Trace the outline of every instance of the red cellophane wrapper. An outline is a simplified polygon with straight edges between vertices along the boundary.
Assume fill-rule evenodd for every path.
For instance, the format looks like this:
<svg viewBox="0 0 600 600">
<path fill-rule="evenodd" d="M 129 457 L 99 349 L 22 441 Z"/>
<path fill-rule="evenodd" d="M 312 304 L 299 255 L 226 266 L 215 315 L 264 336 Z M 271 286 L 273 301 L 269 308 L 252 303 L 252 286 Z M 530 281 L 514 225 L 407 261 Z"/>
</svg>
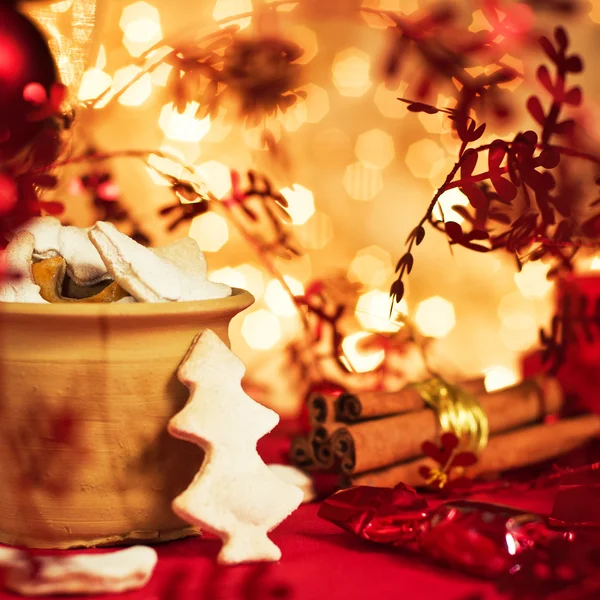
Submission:
<svg viewBox="0 0 600 600">
<path fill-rule="evenodd" d="M 527 547 L 528 540 L 524 533 L 524 529 L 546 528 L 544 522 L 540 517 L 507 507 L 486 503 L 461 500 L 445 503 L 429 513 L 428 519 L 423 523 L 420 541 L 420 549 L 426 554 L 455 568 L 467 571 L 486 578 L 494 578 L 507 572 L 514 565 L 514 557 L 518 552 Z"/>
<path fill-rule="evenodd" d="M 371 541 L 396 545 L 416 549 L 415 542 L 419 539 L 421 526 L 427 517 L 429 508 L 427 502 L 411 488 L 402 483 L 393 488 L 381 488 L 365 486 L 358 486 L 336 493 L 324 502 L 319 509 L 319 516 L 350 532 Z"/>
<path fill-rule="evenodd" d="M 319 511 L 319 516 L 367 540 L 413 551 L 451 567 L 481 577 L 497 579 L 505 582 L 504 588 L 517 585 L 523 598 L 534 597 L 541 591 L 560 589 L 593 576 L 600 582 L 600 566 L 590 559 L 590 544 L 576 543 L 576 535 L 571 531 L 555 531 L 548 526 L 544 518 L 506 506 L 466 500 L 447 501 L 433 509 L 414 489 L 400 483 L 394 489 L 360 486 L 338 492 L 324 502 Z"/>
<path fill-rule="evenodd" d="M 551 525 L 558 527 L 592 527 L 600 530 L 600 463 L 598 463 L 598 469 L 590 470 L 583 473 L 572 473 L 566 472 L 561 476 L 559 489 L 556 495 L 552 512 L 550 518 Z"/>
</svg>

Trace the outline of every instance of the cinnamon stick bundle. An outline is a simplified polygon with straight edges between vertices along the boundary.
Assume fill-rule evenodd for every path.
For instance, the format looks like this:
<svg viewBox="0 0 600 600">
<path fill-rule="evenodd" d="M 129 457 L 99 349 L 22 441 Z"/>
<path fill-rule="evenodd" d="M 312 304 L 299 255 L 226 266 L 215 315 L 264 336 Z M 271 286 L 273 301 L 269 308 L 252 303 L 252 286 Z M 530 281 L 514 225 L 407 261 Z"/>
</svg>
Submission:
<svg viewBox="0 0 600 600">
<path fill-rule="evenodd" d="M 600 435 L 600 415 L 585 415 L 561 420 L 551 423 L 533 425 L 492 437 L 476 464 L 467 471 L 470 476 L 475 476 L 523 467 L 548 460 L 570 451 Z M 351 476 L 347 480 L 348 485 L 364 485 L 386 487 L 392 487 L 401 482 L 414 487 L 424 485 L 425 481 L 418 470 L 424 466 L 432 468 L 438 466 L 429 458 L 418 459 Z"/>
<path fill-rule="evenodd" d="M 312 454 L 314 458 L 316 468 L 320 470 L 329 470 L 334 466 L 335 458 L 331 442 L 331 435 L 335 429 L 335 425 L 323 424 L 313 428 L 308 437 L 308 442 L 311 448 Z"/>
<path fill-rule="evenodd" d="M 307 470 L 329 470 L 334 466 L 335 458 L 331 444 L 331 436 L 332 430 L 326 425 L 319 425 L 311 430 L 308 437 L 297 437 L 292 440 L 290 452 L 290 458 L 293 464 L 300 468 Z"/>
<path fill-rule="evenodd" d="M 419 410 L 424 408 L 423 400 L 415 388 L 408 386 L 400 390 L 392 392 L 363 392 L 359 394 L 343 393 L 338 397 L 327 399 L 334 403 L 335 420 L 344 423 L 354 423 L 358 421 Z M 471 394 L 479 395 L 486 392 L 483 378 L 462 381 L 459 386 Z"/>
<path fill-rule="evenodd" d="M 318 393 L 310 396 L 307 402 L 308 415 L 312 425 L 317 425 L 335 421 L 335 410 L 334 406 L 336 397 L 328 394 Z"/>
<path fill-rule="evenodd" d="M 333 444 L 333 450 L 340 460 L 340 470 L 346 474 L 360 473 L 377 469 L 414 458 L 420 455 L 423 441 L 436 438 L 439 433 L 439 422 L 433 410 L 426 409 L 411 412 L 349 425 L 335 433 Z M 559 384 L 553 379 L 527 380 L 512 387 L 479 396 L 480 403 L 488 419 L 490 435 L 533 423 L 550 414 L 559 412 L 563 404 L 563 396 Z"/>
<path fill-rule="evenodd" d="M 421 395 L 415 388 L 407 387 L 395 392 L 364 392 L 359 395 L 347 393 L 343 393 L 334 401 L 335 413 L 335 420 L 340 422 L 351 423 L 366 419 L 409 412 L 423 409 L 424 405 Z"/>
<path fill-rule="evenodd" d="M 316 466 L 315 460 L 309 440 L 305 437 L 296 437 L 291 441 L 290 458 L 293 464 L 302 469 L 309 470 L 314 470 Z"/>
</svg>

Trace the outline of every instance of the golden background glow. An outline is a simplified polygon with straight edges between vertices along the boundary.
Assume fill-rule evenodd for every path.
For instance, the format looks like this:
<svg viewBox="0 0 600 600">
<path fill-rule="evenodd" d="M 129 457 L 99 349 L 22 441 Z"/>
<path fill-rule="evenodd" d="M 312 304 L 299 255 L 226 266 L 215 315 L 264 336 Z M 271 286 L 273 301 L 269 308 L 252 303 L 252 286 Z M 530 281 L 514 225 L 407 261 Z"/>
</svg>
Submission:
<svg viewBox="0 0 600 600">
<path fill-rule="evenodd" d="M 363 353 L 356 345 L 370 331 L 390 332 L 399 327 L 389 319 L 389 286 L 394 278 L 394 261 L 401 255 L 404 241 L 454 162 L 458 143 L 448 135 L 449 125 L 441 115 L 412 114 L 395 98 L 406 94 L 405 82 L 391 91 L 379 80 L 385 38 L 376 19 L 349 18 L 330 23 L 295 10 L 281 12 L 280 34 L 302 46 L 309 77 L 303 88 L 309 95 L 269 126 L 293 159 L 291 178 L 278 185 L 289 205 L 294 231 L 305 249 L 305 256 L 292 262 L 277 261 L 293 294 L 301 295 L 308 281 L 338 274 L 361 286 L 356 307 L 356 328 L 342 344 L 355 371 L 368 371 L 382 362 L 382 351 Z M 96 24 L 77 97 L 84 102 L 111 90 L 93 110 L 81 111 L 77 131 L 87 143 L 105 150 L 160 149 L 194 166 L 197 175 L 219 199 L 230 193 L 229 167 L 241 171 L 253 167 L 271 174 L 268 156 L 260 145 L 260 128 L 245 130 L 242 125 L 228 121 L 223 111 L 213 118 L 197 118 L 198 103 L 192 103 L 179 115 L 165 87 L 171 68 L 166 64 L 143 76 L 120 96 L 119 91 L 142 71 L 136 59 L 164 37 L 167 43 L 180 43 L 195 27 L 209 30 L 219 20 L 246 13 L 261 4 L 250 0 L 154 0 L 148 1 L 98 0 Z M 529 264 L 518 274 L 512 257 L 497 254 L 481 255 L 457 247 L 451 253 L 444 238 L 434 233 L 418 248 L 406 298 L 396 310 L 408 312 L 422 332 L 437 339 L 435 352 L 453 375 L 483 376 L 489 390 L 517 381 L 521 354 L 535 345 L 538 327 L 547 323 L 552 303 L 552 284 L 545 280 L 547 268 L 542 262 Z M 212 278 L 253 292 L 257 304 L 233 321 L 232 345 L 247 364 L 250 375 L 275 387 L 266 401 L 284 414 L 295 411 L 300 400 L 281 366 L 284 346 L 299 332 L 299 320 L 281 284 L 272 280 L 238 232 L 220 215 L 209 213 L 196 218 L 189 231 L 206 253 Z M 173 201 L 170 192 L 149 168 L 125 159 L 111 164 L 131 215 L 149 231 L 159 222 L 156 209 Z M 597 39 L 600 10 L 595 1 L 588 16 L 567 25 L 576 50 L 584 51 Z M 468 200 L 455 188 L 441 197 L 436 216 L 462 220 L 450 207 Z M 584 78 L 588 111 L 595 116 L 600 92 L 591 67 Z M 363 5 L 409 11 L 428 2 L 390 0 L 366 0 Z M 78 0 L 49 3 L 37 11 L 73 12 Z M 153 164 L 178 176 L 182 170 L 168 160 L 152 157 Z M 84 219 L 86 205 L 69 203 L 69 217 L 76 222 Z M 598 258 L 586 257 L 581 268 L 600 268 Z M 254 25 L 246 15 L 236 23 L 251 29 Z M 356 2 L 340 0 L 351 16 Z M 515 129 L 532 126 L 525 116 Z M 155 241 L 165 243 L 170 237 L 161 234 Z M 158 51 L 150 56 L 151 63 L 160 58 Z M 525 97 L 517 88 L 514 100 Z M 70 35 L 64 19 L 62 34 Z M 449 101 L 440 94 L 438 105 Z M 115 94 L 119 102 L 106 103 Z M 78 82 L 75 71 L 67 77 Z"/>
</svg>

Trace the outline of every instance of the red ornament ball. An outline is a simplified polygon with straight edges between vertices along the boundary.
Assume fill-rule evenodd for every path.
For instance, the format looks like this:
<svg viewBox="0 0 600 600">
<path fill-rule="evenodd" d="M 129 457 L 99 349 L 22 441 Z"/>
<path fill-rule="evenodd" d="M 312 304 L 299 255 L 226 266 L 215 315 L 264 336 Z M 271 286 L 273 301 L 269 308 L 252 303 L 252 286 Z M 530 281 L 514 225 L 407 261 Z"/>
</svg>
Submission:
<svg viewBox="0 0 600 600">
<path fill-rule="evenodd" d="M 28 120 L 28 115 L 35 107 L 42 88 L 48 95 L 52 85 L 58 81 L 57 69 L 46 39 L 36 26 L 26 17 L 9 4 L 0 2 L 0 160 L 6 160 L 12 157 L 30 143 L 43 126 L 43 123 Z"/>
</svg>

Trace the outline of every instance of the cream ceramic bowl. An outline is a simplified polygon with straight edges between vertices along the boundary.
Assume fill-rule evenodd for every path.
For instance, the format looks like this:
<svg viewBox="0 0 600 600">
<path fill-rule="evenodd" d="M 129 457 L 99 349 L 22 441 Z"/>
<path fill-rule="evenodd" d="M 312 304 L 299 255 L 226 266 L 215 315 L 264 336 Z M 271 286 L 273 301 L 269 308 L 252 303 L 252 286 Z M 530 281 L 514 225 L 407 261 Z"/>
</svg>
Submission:
<svg viewBox="0 0 600 600">
<path fill-rule="evenodd" d="M 190 484 L 202 461 L 202 452 L 194 445 L 171 438 L 166 431 L 167 421 L 185 405 L 189 391 L 176 378 L 176 371 L 197 333 L 210 327 L 227 345 L 229 320 L 253 303 L 253 298 L 247 291 L 237 290 L 225 299 L 178 303 L 144 304 L 0 304 L 0 542 L 40 548 L 65 548 L 141 540 L 147 542 L 178 538 L 192 531 L 170 511 L 171 500 Z"/>
</svg>

